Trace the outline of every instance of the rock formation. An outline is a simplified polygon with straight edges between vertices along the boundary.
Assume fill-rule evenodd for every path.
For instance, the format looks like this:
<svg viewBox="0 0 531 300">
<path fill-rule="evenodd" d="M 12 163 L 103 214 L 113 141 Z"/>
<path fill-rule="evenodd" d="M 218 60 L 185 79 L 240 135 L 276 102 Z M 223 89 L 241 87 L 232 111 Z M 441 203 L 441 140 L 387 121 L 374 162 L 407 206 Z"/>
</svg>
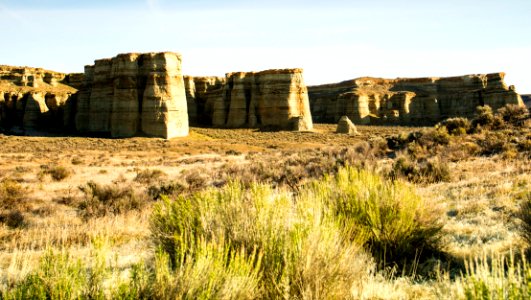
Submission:
<svg viewBox="0 0 531 300">
<path fill-rule="evenodd" d="M 334 123 L 344 116 L 358 124 L 384 124 L 429 125 L 449 117 L 472 117 L 479 105 L 489 105 L 495 110 L 507 104 L 524 105 L 523 99 L 530 105 L 528 96 L 522 97 L 504 83 L 504 73 L 499 73 L 441 78 L 410 78 L 386 79 L 365 77 L 336 83 L 305 88 L 301 69 L 288 69 L 227 73 L 225 77 L 195 77 L 182 75 L 180 54 L 165 52 L 164 53 L 120 54 L 113 58 L 96 60 L 94 65 L 86 66 L 84 73 L 65 74 L 36 68 L 0 66 L 0 127 L 16 132 L 47 131 L 59 131 L 93 135 L 103 134 L 113 137 L 126 137 L 141 135 L 169 138 L 188 135 L 188 124 L 229 128 L 241 127 L 305 131 L 312 130 L 312 121 Z M 342 118 L 338 130 L 354 131 L 347 120 Z"/>
<path fill-rule="evenodd" d="M 521 95 L 522 99 L 524 102 L 524 103 L 528 109 L 531 109 L 531 95 Z"/>
<path fill-rule="evenodd" d="M 86 66 L 84 82 L 79 92 L 77 104 L 76 127 L 79 132 L 93 134 L 109 134 L 113 137 L 128 137 L 141 134 L 169 139 L 175 137 L 188 135 L 188 117 L 184 81 L 181 71 L 181 56 L 175 53 L 165 52 L 166 53 L 121 54 L 111 59 L 104 59 L 96 60 L 94 66 Z"/>
<path fill-rule="evenodd" d="M 69 85 L 75 85 L 76 80 L 83 76 L 79 74 L 66 74 L 44 70 L 39 68 L 0 66 L 0 126 L 19 132 L 69 130 L 73 129 L 73 113 L 70 100 L 75 98 L 76 89 Z"/>
<path fill-rule="evenodd" d="M 311 130 L 313 126 L 310 110 L 307 89 L 304 83 L 301 69 L 281 69 L 256 72 L 241 72 L 227 73 L 225 79 L 209 77 L 190 78 L 186 80 L 187 86 L 187 93 L 189 100 L 189 111 L 196 111 L 196 117 L 191 117 L 200 123 L 216 127 L 237 128 L 243 127 L 294 130 Z"/>
<path fill-rule="evenodd" d="M 308 88 L 309 92 L 312 114 L 315 121 L 332 123 L 337 121 L 341 116 L 346 115 L 357 124 L 432 124 L 446 118 L 459 116 L 468 117 L 473 116 L 476 107 L 482 105 L 490 105 L 494 110 L 508 104 L 523 105 L 521 97 L 514 91 L 514 87 L 507 87 L 503 80 L 505 73 L 494 73 L 485 75 L 468 75 L 455 77 L 437 78 L 410 78 L 386 79 L 365 77 L 333 84 L 314 86 Z"/>
<path fill-rule="evenodd" d="M 346 134 L 353 135 L 358 133 L 356 127 L 352 122 L 347 116 L 342 116 L 339 121 L 337 126 L 336 133 L 341 133 Z"/>
<path fill-rule="evenodd" d="M 212 118 L 216 99 L 221 99 L 223 94 L 223 90 L 225 83 L 225 78 L 221 77 L 200 77 L 184 76 L 189 119 L 190 124 L 197 125 L 205 125 L 209 126 L 212 125 Z"/>
</svg>

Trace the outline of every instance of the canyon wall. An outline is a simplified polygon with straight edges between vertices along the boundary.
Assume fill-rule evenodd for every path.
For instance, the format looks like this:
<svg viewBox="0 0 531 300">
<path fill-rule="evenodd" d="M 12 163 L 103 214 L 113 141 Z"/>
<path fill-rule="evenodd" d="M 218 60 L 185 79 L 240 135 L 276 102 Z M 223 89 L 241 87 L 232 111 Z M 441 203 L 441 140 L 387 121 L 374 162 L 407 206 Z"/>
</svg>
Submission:
<svg viewBox="0 0 531 300">
<path fill-rule="evenodd" d="M 82 80 L 83 74 L 67 74 L 45 70 L 40 68 L 0 66 L 0 127 L 7 128 L 19 133 L 26 133 L 40 131 L 72 131 L 74 126 L 73 122 L 75 110 L 72 105 L 75 101 L 77 89 L 73 87 Z"/>
<path fill-rule="evenodd" d="M 438 78 L 407 78 L 387 79 L 366 77 L 330 84 L 305 87 L 301 69 L 288 69 L 227 73 L 225 77 L 195 77 L 182 75 L 180 54 L 166 53 L 120 54 L 113 58 L 96 60 L 94 65 L 86 66 L 83 74 L 65 74 L 36 68 L 0 66 L 0 127 L 14 132 L 25 133 L 51 131 L 77 133 L 84 135 L 107 135 L 113 137 L 129 137 L 137 135 L 155 136 L 165 138 L 184 136 L 188 135 L 188 124 L 228 128 L 255 128 L 305 131 L 313 129 L 312 121 L 335 123 L 344 115 L 357 124 L 383 124 L 430 125 L 449 117 L 473 117 L 477 106 L 488 105 L 495 110 L 507 104 L 524 105 L 523 98 L 529 106 L 529 96 L 519 96 L 512 86 L 508 87 L 504 82 L 504 73 Z"/>
<path fill-rule="evenodd" d="M 85 66 L 85 77 L 77 99 L 76 129 L 81 133 L 92 134 L 109 134 L 113 137 L 129 137 L 137 135 L 143 135 L 161 137 L 166 139 L 188 135 L 188 119 L 184 80 L 181 70 L 181 56 L 175 53 L 166 52 L 138 54 L 134 53 L 121 54 L 111 59 L 104 59 L 96 60 L 94 66 Z"/>
<path fill-rule="evenodd" d="M 256 72 L 239 72 L 227 73 L 224 79 L 216 77 L 206 77 L 188 78 L 186 82 L 189 101 L 189 111 L 195 112 L 195 118 L 192 113 L 191 119 L 203 125 L 211 125 L 215 127 L 234 128 L 241 128 L 245 127 L 304 131 L 313 129 L 307 89 L 304 83 L 301 69 L 279 69 Z"/>
<path fill-rule="evenodd" d="M 531 95 L 521 95 L 522 99 L 524 102 L 524 103 L 528 109 L 531 109 Z"/>
<path fill-rule="evenodd" d="M 477 106 L 488 105 L 495 110 L 507 104 L 523 105 L 522 98 L 515 92 L 514 87 L 508 87 L 504 82 L 504 73 L 494 73 L 492 74 L 470 75 L 440 78 L 407 78 L 387 79 L 366 77 L 345 81 L 339 83 L 314 86 L 308 87 L 313 118 L 315 122 L 335 123 L 342 116 L 346 115 L 356 124 L 393 124 L 416 125 L 429 125 L 450 117 L 472 117 Z"/>
</svg>

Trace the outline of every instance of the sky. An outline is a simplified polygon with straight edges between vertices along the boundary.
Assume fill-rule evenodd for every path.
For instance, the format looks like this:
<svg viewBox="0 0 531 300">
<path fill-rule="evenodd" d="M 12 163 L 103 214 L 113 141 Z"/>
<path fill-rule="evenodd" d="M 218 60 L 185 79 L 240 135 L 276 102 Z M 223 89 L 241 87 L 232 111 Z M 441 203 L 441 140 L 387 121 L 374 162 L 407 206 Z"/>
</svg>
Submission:
<svg viewBox="0 0 531 300">
<path fill-rule="evenodd" d="M 95 59 L 112 57 L 120 53 L 171 51 L 181 53 L 183 74 L 201 76 L 212 75 L 219 76 L 235 71 L 255 71 L 280 68 L 303 68 L 305 81 L 309 85 L 335 82 L 365 76 L 390 78 L 403 77 L 452 76 L 468 74 L 506 72 L 506 83 L 516 86 L 517 92 L 531 95 L 531 0 L 447 0 L 443 1 L 419 0 L 350 0 L 307 1 L 297 0 L 226 1 L 216 0 L 99 0 L 85 1 L 63 0 L 0 0 L 0 64 L 37 67 L 63 72 L 83 72 L 84 65 L 92 64 Z"/>
</svg>

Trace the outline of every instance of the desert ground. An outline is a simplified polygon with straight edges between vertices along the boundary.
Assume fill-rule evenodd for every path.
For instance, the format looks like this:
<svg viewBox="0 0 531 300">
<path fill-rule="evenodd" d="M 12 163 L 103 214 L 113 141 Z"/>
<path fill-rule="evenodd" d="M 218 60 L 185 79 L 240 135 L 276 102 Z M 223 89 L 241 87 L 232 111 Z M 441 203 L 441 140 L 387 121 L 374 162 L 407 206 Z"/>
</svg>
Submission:
<svg viewBox="0 0 531 300">
<path fill-rule="evenodd" d="M 379 126 L 357 126 L 358 135 L 336 134 L 334 124 L 316 124 L 314 132 L 266 132 L 253 129 L 218 129 L 191 127 L 189 137 L 166 140 L 155 138 L 136 138 L 118 139 L 62 136 L 52 137 L 0 135 L 0 235 L 0 295 L 7 299 L 21 297 L 14 291 L 42 266 L 43 257 L 51 253 L 66 253 L 94 269 L 94 261 L 102 257 L 106 270 L 102 280 L 104 288 L 103 298 L 117 298 L 112 287 L 129 280 L 134 268 L 140 264 L 151 266 L 156 259 L 156 241 L 153 237 L 153 207 L 168 197 L 176 201 L 206 190 L 221 189 L 235 179 L 245 186 L 258 182 L 296 196 L 310 182 L 347 166 L 370 171 L 385 180 L 403 182 L 422 198 L 424 206 L 441 226 L 437 234 L 439 255 L 416 259 L 414 252 L 406 264 L 378 264 L 364 253 L 367 263 L 363 279 L 354 278 L 344 294 L 302 293 L 304 299 L 317 299 L 324 295 L 331 298 L 374 299 L 405 299 L 478 298 L 482 295 L 510 299 L 511 287 L 517 290 L 515 298 L 530 296 L 531 270 L 526 265 L 525 252 L 529 245 L 523 235 L 522 207 L 531 199 L 530 129 L 527 123 L 516 128 L 487 129 L 472 133 L 457 133 L 449 127 L 444 136 L 446 142 L 438 143 L 435 128 Z M 423 132 L 423 138 L 410 142 L 414 132 Z M 401 169 L 407 163 L 420 172 Z M 518 276 L 507 278 L 516 268 Z M 263 296 L 247 294 L 246 298 L 259 298 Z M 502 145 L 492 145 L 495 136 Z M 509 260 L 514 270 L 505 270 Z M 145 294 L 145 298 L 165 297 Z"/>
</svg>

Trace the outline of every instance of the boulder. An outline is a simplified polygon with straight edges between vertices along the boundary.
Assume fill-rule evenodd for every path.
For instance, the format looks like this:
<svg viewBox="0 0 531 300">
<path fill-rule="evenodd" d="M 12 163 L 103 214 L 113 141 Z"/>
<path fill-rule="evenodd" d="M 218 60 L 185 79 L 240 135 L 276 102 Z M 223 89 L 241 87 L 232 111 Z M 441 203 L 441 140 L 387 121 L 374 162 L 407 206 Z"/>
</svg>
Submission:
<svg viewBox="0 0 531 300">
<path fill-rule="evenodd" d="M 353 135 L 358 134 L 356 127 L 352 122 L 347 116 L 342 116 L 338 122 L 337 126 L 336 133 L 339 133 Z"/>
</svg>

